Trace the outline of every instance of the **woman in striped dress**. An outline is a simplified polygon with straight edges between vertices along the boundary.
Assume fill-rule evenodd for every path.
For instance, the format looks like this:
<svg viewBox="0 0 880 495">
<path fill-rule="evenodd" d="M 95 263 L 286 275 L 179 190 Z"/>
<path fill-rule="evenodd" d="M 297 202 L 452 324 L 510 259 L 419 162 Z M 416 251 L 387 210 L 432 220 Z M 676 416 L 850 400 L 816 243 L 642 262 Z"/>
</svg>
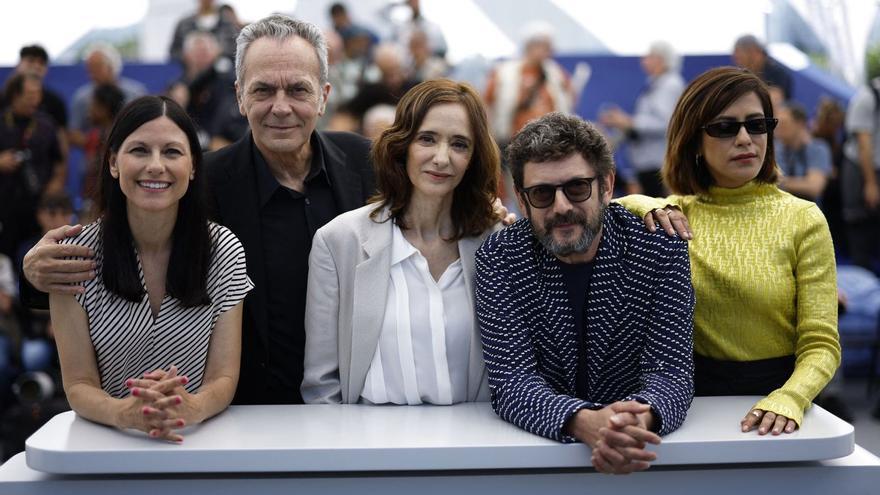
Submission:
<svg viewBox="0 0 880 495">
<path fill-rule="evenodd" d="M 236 389 L 239 369 L 242 299 L 253 286 L 247 276 L 243 248 L 232 232 L 207 220 L 201 153 L 194 124 L 178 105 L 166 97 L 145 96 L 130 103 L 120 113 L 109 134 L 104 153 L 95 203 L 99 210 L 99 219 L 65 242 L 88 246 L 94 251 L 96 277 L 84 283 L 77 295 L 51 294 L 50 308 L 61 363 L 63 384 L 71 407 L 82 417 L 111 426 L 141 430 L 152 437 L 180 442 L 183 438 L 177 430 L 217 414 L 228 406 Z"/>
</svg>

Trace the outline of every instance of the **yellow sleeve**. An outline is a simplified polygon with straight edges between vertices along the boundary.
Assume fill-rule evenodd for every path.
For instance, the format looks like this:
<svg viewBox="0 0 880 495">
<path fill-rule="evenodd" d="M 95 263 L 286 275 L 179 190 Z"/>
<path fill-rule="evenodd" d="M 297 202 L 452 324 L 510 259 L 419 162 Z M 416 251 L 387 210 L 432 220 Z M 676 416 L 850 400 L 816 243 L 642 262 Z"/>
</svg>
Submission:
<svg viewBox="0 0 880 495">
<path fill-rule="evenodd" d="M 841 353 L 837 323 L 837 300 L 836 267 L 832 241 L 826 220 L 816 205 L 812 204 L 803 212 L 800 222 L 804 223 L 795 242 L 796 267 L 795 274 L 797 305 L 797 341 L 795 351 L 796 361 L 794 373 L 785 384 L 757 403 L 754 407 L 786 416 L 801 425 L 804 412 L 814 398 L 832 378 L 840 363 Z"/>
<path fill-rule="evenodd" d="M 645 215 L 652 210 L 670 205 L 679 206 L 680 196 L 674 195 L 664 198 L 656 198 L 643 195 L 629 195 L 612 200 L 620 204 L 629 211 L 640 218 L 644 218 Z"/>
</svg>

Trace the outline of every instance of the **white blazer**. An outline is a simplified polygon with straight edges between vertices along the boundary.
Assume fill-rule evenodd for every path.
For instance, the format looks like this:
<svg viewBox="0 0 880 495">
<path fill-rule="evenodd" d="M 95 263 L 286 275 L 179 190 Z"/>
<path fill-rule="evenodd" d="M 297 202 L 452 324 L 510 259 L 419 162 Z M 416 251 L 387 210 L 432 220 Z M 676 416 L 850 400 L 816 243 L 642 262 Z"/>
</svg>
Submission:
<svg viewBox="0 0 880 495">
<path fill-rule="evenodd" d="M 310 256 L 305 324 L 306 339 L 304 365 L 304 379 L 300 389 L 305 403 L 358 403 L 369 369 L 379 341 L 390 282 L 393 225 L 387 208 L 381 210 L 376 220 L 369 218 L 378 205 L 371 204 L 338 216 L 315 233 Z M 489 394 L 478 323 L 475 315 L 469 359 L 467 401 L 488 401 Z M 467 289 L 474 295 L 474 254 L 487 235 L 496 229 L 491 229 L 477 237 L 463 238 L 458 244 Z"/>
</svg>

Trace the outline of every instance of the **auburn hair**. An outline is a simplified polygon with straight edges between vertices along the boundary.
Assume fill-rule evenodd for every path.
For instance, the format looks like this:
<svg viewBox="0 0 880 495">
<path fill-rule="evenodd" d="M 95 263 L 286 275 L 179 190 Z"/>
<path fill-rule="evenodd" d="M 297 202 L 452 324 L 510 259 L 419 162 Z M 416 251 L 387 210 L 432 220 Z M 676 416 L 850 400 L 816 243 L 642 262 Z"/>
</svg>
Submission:
<svg viewBox="0 0 880 495">
<path fill-rule="evenodd" d="M 465 108 L 471 126 L 473 153 L 464 176 L 454 191 L 451 215 L 455 233 L 452 240 L 478 235 L 487 230 L 498 221 L 494 208 L 500 172 L 500 151 L 490 132 L 486 112 L 479 95 L 470 85 L 445 79 L 436 79 L 423 82 L 409 90 L 398 103 L 393 124 L 382 133 L 371 148 L 371 158 L 375 171 L 378 193 L 369 200 L 379 205 L 370 215 L 375 220 L 384 206 L 390 210 L 390 218 L 403 229 L 407 228 L 404 219 L 412 194 L 413 187 L 406 170 L 407 153 L 427 113 L 433 106 L 441 104 L 460 104 Z"/>
</svg>

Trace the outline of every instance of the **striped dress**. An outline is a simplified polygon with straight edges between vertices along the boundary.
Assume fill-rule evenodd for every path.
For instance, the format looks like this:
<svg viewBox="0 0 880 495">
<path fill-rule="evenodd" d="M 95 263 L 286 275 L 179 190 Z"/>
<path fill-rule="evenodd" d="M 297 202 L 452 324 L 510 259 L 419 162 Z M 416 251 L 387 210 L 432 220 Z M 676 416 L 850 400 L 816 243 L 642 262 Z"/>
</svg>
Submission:
<svg viewBox="0 0 880 495">
<path fill-rule="evenodd" d="M 126 300 L 108 290 L 103 283 L 102 274 L 103 249 L 100 240 L 100 224 L 96 222 L 86 226 L 79 235 L 62 241 L 66 243 L 86 246 L 94 249 L 98 276 L 84 283 L 85 291 L 75 297 L 86 313 L 103 390 L 113 397 L 123 398 L 130 392 L 124 384 L 125 380 L 159 368 L 165 369 L 176 364 L 180 374 L 188 377 L 187 391 L 193 393 L 200 388 L 205 370 L 210 340 L 214 326 L 220 314 L 234 307 L 254 287 L 247 275 L 244 249 L 235 235 L 225 227 L 210 222 L 209 227 L 213 250 L 208 272 L 207 290 L 210 304 L 186 308 L 175 298 L 165 294 L 158 316 L 153 318 L 146 290 L 141 301 L 135 302 Z M 138 259 L 138 271 L 142 285 L 144 281 L 143 270 Z"/>
</svg>

